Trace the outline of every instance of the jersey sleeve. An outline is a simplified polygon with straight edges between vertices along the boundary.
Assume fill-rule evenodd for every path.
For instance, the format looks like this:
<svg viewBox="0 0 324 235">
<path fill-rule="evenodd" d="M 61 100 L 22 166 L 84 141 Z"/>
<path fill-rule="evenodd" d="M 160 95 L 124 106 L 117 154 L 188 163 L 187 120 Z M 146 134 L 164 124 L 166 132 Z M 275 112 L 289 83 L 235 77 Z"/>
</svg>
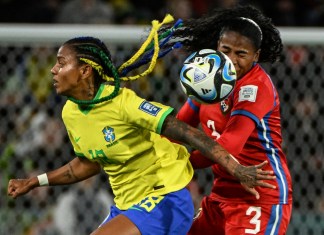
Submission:
<svg viewBox="0 0 324 235">
<path fill-rule="evenodd" d="M 235 155 L 239 154 L 242 150 L 247 140 L 255 127 L 255 123 L 249 118 L 245 116 L 238 115 L 231 117 L 225 130 L 220 137 L 216 140 L 223 148 L 227 150 L 230 154 Z M 202 155 L 198 150 L 191 151 L 190 161 L 194 169 L 199 169 L 208 167 L 216 163 Z"/>
<path fill-rule="evenodd" d="M 263 117 L 274 108 L 275 104 L 276 92 L 271 82 L 266 82 L 258 81 L 253 84 L 248 84 L 242 85 L 239 89 L 239 91 L 234 94 L 234 107 L 232 111 L 231 115 L 243 115 L 251 118 L 257 125 Z"/>
<path fill-rule="evenodd" d="M 159 134 L 161 133 L 162 125 L 166 117 L 175 110 L 171 107 L 157 102 L 148 101 L 136 95 L 134 91 L 129 90 L 125 94 L 122 101 L 121 108 L 121 115 L 126 122 L 134 124 L 135 126 L 139 126 Z"/>
<path fill-rule="evenodd" d="M 199 118 L 199 114 L 200 104 L 197 102 L 189 98 L 188 99 L 184 105 L 183 105 L 179 111 L 176 116 L 178 120 L 180 120 L 192 126 L 196 127 L 198 126 L 200 121 Z"/>
<path fill-rule="evenodd" d="M 240 115 L 236 115 L 231 117 L 224 131 L 216 141 L 225 149 L 230 153 L 235 156 L 241 152 L 247 140 L 255 128 L 255 123 L 249 118 L 245 116 Z"/>
</svg>

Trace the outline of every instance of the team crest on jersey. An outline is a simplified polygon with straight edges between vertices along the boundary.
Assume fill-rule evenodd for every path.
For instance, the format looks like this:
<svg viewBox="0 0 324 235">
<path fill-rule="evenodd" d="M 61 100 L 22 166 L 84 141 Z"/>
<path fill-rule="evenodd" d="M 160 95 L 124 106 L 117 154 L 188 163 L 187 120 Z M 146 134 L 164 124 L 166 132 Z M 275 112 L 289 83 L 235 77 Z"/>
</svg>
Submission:
<svg viewBox="0 0 324 235">
<path fill-rule="evenodd" d="M 230 108 L 230 102 L 228 98 L 220 102 L 220 107 L 221 111 L 223 114 L 227 114 L 229 112 Z"/>
<path fill-rule="evenodd" d="M 115 139 L 115 137 L 114 128 L 107 126 L 103 128 L 102 132 L 104 135 L 105 140 L 110 143 L 112 143 Z"/>
<path fill-rule="evenodd" d="M 141 103 L 139 107 L 140 110 L 153 116 L 157 116 L 158 112 L 162 109 L 159 107 L 158 107 L 151 103 L 147 101 L 145 101 Z"/>
</svg>

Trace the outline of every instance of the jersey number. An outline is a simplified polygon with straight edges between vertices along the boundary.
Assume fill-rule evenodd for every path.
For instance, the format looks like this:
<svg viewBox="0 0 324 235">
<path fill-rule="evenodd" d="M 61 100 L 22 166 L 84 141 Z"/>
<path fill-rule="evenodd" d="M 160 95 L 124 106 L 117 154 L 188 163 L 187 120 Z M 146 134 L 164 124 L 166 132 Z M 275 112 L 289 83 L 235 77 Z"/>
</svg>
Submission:
<svg viewBox="0 0 324 235">
<path fill-rule="evenodd" d="M 97 161 L 101 164 L 118 164 L 119 162 L 115 160 L 111 159 L 110 159 L 107 157 L 102 149 L 100 150 L 90 150 L 92 149 L 88 150 L 89 154 L 91 155 L 91 159 L 93 159 Z"/>
<path fill-rule="evenodd" d="M 213 120 L 208 120 L 207 123 L 207 127 L 212 130 L 212 134 L 211 135 L 217 139 L 220 137 L 220 134 L 216 131 L 215 124 Z"/>
<path fill-rule="evenodd" d="M 257 207 L 251 206 L 251 208 L 250 206 L 246 212 L 246 215 L 249 216 L 254 213 L 256 213 L 250 221 L 250 225 L 251 224 L 255 226 L 254 229 L 245 229 L 245 233 L 248 234 L 256 234 L 260 231 L 261 223 L 260 219 L 261 215 L 261 207 Z"/>
<path fill-rule="evenodd" d="M 148 197 L 146 198 L 140 203 L 137 205 L 139 206 L 146 210 L 148 212 L 152 211 L 155 207 L 164 197 L 162 196 L 158 196 L 154 197 Z"/>
</svg>

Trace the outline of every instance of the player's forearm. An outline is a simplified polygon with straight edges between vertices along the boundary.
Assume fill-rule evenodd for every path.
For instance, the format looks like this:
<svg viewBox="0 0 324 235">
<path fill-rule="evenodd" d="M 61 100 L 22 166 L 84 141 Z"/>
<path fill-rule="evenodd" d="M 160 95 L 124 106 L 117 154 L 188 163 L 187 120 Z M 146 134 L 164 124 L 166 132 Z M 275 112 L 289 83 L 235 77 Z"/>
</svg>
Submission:
<svg viewBox="0 0 324 235">
<path fill-rule="evenodd" d="M 232 156 L 220 145 L 201 131 L 197 129 L 193 130 L 188 130 L 189 135 L 186 137 L 187 141 L 186 142 L 196 149 L 200 151 L 203 156 L 205 156 L 214 162 L 219 164 L 223 167 L 232 175 L 236 175 L 237 168 L 241 165 L 240 164 L 232 158 Z"/>
<path fill-rule="evenodd" d="M 35 177 L 30 178 L 26 179 L 11 179 L 8 184 L 8 195 L 12 197 L 12 198 L 16 198 L 27 193 L 34 188 L 39 186 L 56 185 L 72 184 L 81 181 L 99 173 L 101 169 L 100 165 L 96 162 L 92 162 L 84 158 L 82 159 L 77 157 L 67 164 L 53 171 L 42 174 Z"/>
<path fill-rule="evenodd" d="M 48 184 L 51 185 L 61 185 L 72 184 L 83 180 L 95 175 L 99 173 L 101 168 L 100 168 L 99 164 L 90 161 L 86 159 L 81 159 L 77 157 L 65 165 L 55 170 L 46 173 L 48 180 Z"/>
<path fill-rule="evenodd" d="M 205 156 L 214 162 L 219 164 L 225 168 L 230 174 L 235 175 L 237 170 L 241 165 L 234 159 L 231 156 L 225 149 L 212 139 L 205 134 L 200 130 L 196 128 L 193 128 L 178 120 L 171 116 L 166 118 L 163 127 L 162 134 L 167 137 L 188 144 L 201 152 Z"/>
</svg>

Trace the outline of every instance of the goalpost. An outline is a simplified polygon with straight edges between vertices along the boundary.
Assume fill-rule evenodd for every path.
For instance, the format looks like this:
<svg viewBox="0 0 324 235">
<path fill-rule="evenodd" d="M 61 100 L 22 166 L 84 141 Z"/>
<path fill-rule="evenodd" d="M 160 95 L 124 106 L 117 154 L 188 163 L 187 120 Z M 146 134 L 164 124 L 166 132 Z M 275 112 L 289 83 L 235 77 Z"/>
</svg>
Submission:
<svg viewBox="0 0 324 235">
<path fill-rule="evenodd" d="M 27 42 L 31 44 L 40 43 L 52 43 L 56 44 L 78 35 L 89 35 L 97 37 L 110 43 L 122 44 L 124 43 L 133 44 L 137 44 L 142 37 L 144 30 L 150 28 L 150 26 L 114 25 L 61 25 L 51 24 L 47 25 L 41 24 L 0 24 L 0 43 L 22 43 Z M 284 44 L 308 44 L 306 45 L 324 44 L 323 40 L 324 36 L 324 28 L 315 28 L 306 27 L 302 28 L 288 27 L 279 27 Z"/>
</svg>

